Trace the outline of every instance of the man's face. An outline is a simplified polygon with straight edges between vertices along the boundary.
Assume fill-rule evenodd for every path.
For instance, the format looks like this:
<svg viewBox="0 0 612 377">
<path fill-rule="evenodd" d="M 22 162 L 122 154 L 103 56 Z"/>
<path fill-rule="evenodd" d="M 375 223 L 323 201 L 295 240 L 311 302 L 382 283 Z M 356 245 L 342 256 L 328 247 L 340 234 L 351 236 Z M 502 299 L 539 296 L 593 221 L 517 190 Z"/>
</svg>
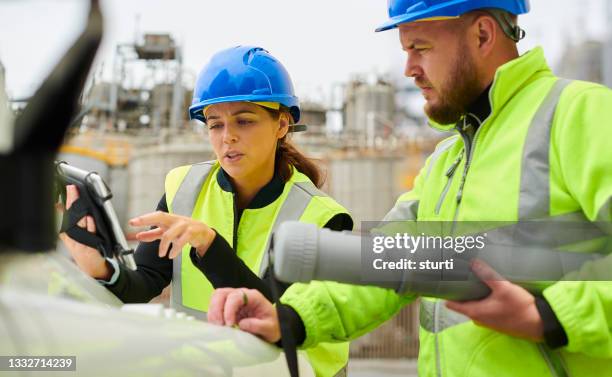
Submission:
<svg viewBox="0 0 612 377">
<path fill-rule="evenodd" d="M 408 55 L 404 74 L 408 77 L 413 77 L 416 85 L 420 88 L 426 100 L 425 111 L 428 117 L 439 124 L 451 124 L 456 123 L 482 91 L 478 75 L 477 66 L 467 42 L 464 20 L 460 19 L 453 20 L 416 22 L 405 24 L 399 26 L 401 44 L 403 49 Z"/>
</svg>

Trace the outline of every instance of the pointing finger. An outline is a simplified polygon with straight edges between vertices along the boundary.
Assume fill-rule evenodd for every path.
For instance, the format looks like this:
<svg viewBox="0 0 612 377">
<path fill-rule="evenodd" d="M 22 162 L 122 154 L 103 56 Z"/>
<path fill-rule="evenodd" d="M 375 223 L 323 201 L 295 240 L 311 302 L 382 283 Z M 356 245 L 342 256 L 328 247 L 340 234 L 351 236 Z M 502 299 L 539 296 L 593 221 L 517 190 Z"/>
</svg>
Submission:
<svg viewBox="0 0 612 377">
<path fill-rule="evenodd" d="M 170 214 L 165 212 L 159 211 L 154 212 L 142 215 L 129 220 L 129 224 L 132 226 L 151 226 L 166 227 L 166 228 L 170 227 L 175 220 L 176 216 Z"/>
<path fill-rule="evenodd" d="M 155 240 L 157 240 L 161 238 L 164 232 L 164 229 L 160 228 L 156 228 L 151 230 L 139 232 L 135 235 L 135 239 L 142 242 L 151 242 Z"/>
</svg>

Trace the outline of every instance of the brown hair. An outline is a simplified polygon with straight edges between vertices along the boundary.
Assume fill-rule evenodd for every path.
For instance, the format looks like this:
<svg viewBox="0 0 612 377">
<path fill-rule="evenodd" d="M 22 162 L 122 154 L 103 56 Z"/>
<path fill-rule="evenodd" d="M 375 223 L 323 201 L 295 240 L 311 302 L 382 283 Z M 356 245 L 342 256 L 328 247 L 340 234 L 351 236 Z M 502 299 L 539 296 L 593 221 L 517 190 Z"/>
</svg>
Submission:
<svg viewBox="0 0 612 377">
<path fill-rule="evenodd" d="M 278 140 L 275 161 L 275 169 L 283 181 L 287 182 L 293 174 L 293 168 L 307 176 L 314 184 L 317 188 L 321 188 L 324 182 L 324 177 L 318 166 L 309 158 L 299 151 L 288 138 L 289 132 L 284 137 Z M 290 113 L 288 108 L 281 106 L 280 111 L 262 107 L 270 113 L 275 120 L 279 119 L 281 114 L 284 114 L 288 117 L 290 125 L 294 123 L 293 118 Z"/>
</svg>

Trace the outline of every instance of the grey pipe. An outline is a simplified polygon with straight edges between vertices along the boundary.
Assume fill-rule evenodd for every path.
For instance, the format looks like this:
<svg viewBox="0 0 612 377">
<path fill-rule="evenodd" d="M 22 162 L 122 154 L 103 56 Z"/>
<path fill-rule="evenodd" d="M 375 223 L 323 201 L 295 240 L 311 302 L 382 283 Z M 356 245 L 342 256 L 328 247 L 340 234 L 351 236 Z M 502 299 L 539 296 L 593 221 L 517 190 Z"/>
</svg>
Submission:
<svg viewBox="0 0 612 377">
<path fill-rule="evenodd" d="M 489 264 L 504 278 L 514 282 L 537 294 L 547 286 L 602 258 L 602 254 L 591 254 L 562 252 L 538 245 L 520 246 L 501 242 L 489 245 L 481 250 L 458 253 L 453 250 L 429 250 L 412 254 L 405 250 L 394 249 L 385 254 L 375 255 L 371 250 L 373 234 L 361 235 L 349 232 L 337 232 L 326 229 L 319 229 L 316 225 L 297 222 L 284 222 L 274 235 L 273 252 L 274 271 L 278 279 L 285 282 L 308 282 L 312 280 L 329 280 L 344 283 L 363 285 L 372 285 L 392 289 L 401 294 L 410 293 L 455 300 L 470 300 L 486 297 L 490 292 L 489 287 L 476 277 L 471 269 L 471 260 L 477 258 Z M 410 260 L 417 265 L 422 262 L 453 260 L 453 268 L 445 270 L 414 270 L 404 269 L 377 271 L 370 267 L 374 259 L 380 259 L 379 263 Z M 495 239 L 501 241 L 503 233 L 499 231 Z M 599 276 L 597 280 L 610 278 Z"/>
</svg>

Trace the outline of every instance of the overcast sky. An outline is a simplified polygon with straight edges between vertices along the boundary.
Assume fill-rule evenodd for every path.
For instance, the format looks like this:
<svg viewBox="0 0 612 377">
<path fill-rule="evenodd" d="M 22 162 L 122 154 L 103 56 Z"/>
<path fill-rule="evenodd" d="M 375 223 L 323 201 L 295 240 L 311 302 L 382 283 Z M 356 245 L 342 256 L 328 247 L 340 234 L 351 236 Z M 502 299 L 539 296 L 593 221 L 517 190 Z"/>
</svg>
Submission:
<svg viewBox="0 0 612 377">
<path fill-rule="evenodd" d="M 175 0 L 101 0 L 105 17 L 106 32 L 103 47 L 98 54 L 98 64 L 104 64 L 103 73 L 109 77 L 116 43 L 134 42 L 135 35 L 147 32 L 170 32 L 183 47 L 185 67 L 189 77 L 194 77 L 210 56 L 220 49 L 239 44 L 254 44 L 263 46 L 283 62 L 293 78 L 299 96 L 326 101 L 323 94 L 328 92 L 333 85 L 346 81 L 354 74 L 390 73 L 396 76 L 401 75 L 404 56 L 400 49 L 397 30 L 374 34 L 373 29 L 386 19 L 386 0 L 203 0 L 197 1 Z M 16 98 L 30 96 L 83 27 L 88 2 L 83 0 L 0 0 L 0 60 L 7 70 L 7 88 L 10 96 Z M 589 39 L 602 39 L 606 32 L 606 0 L 532 0 L 532 12 L 519 20 L 527 32 L 527 38 L 519 45 L 522 52 L 542 44 L 550 63 L 555 67 L 566 45 Z"/>
</svg>

